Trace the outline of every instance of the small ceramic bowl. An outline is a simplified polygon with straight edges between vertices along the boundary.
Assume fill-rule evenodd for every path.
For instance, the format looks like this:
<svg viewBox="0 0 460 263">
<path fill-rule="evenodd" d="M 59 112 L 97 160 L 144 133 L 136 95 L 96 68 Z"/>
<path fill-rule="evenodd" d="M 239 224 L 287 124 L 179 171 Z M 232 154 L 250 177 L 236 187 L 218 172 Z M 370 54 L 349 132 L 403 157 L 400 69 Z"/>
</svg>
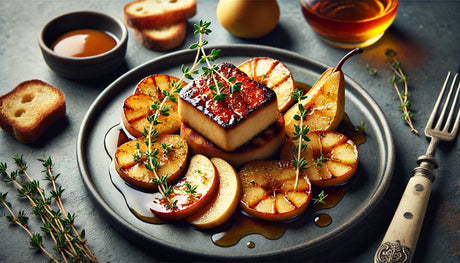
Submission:
<svg viewBox="0 0 460 263">
<path fill-rule="evenodd" d="M 128 34 L 127 29 L 123 22 L 119 19 L 106 14 L 94 11 L 79 11 L 62 15 L 51 20 L 43 28 L 39 37 L 39 44 L 45 61 L 50 68 L 58 74 L 65 77 L 73 79 L 88 79 L 100 77 L 108 74 L 114 71 L 123 63 L 126 51 Z M 117 43 L 115 47 L 108 51 L 102 54 L 84 57 L 73 57 L 60 55 L 53 51 L 52 46 L 55 41 L 64 34 L 79 29 L 92 29 L 105 32 L 114 37 Z"/>
</svg>

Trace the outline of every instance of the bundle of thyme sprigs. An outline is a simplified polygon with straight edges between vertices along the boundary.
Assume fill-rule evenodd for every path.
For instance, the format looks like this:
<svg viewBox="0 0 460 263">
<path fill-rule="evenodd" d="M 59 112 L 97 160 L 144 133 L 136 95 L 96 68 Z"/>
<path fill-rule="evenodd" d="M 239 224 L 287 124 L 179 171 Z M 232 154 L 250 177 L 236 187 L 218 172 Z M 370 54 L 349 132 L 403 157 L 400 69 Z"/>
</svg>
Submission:
<svg viewBox="0 0 460 263">
<path fill-rule="evenodd" d="M 418 131 L 414 127 L 412 121 L 413 116 L 414 118 L 414 113 L 410 109 L 411 105 L 409 99 L 411 94 L 408 90 L 408 76 L 404 72 L 401 66 L 401 62 L 396 59 L 397 54 L 393 49 L 388 49 L 385 53 L 391 60 L 391 67 L 394 73 L 392 79 L 392 83 L 398 95 L 400 102 L 399 108 L 402 112 L 402 118 L 409 126 L 411 131 L 418 135 Z M 398 84 L 404 85 L 401 92 Z"/>
<path fill-rule="evenodd" d="M 240 91 L 241 82 L 235 81 L 235 77 L 227 78 L 217 71 L 217 66 L 210 62 L 216 60 L 221 50 L 212 49 L 210 53 L 206 54 L 204 47 L 208 44 L 208 41 L 203 39 L 204 35 L 208 35 L 212 32 L 209 28 L 211 22 L 208 22 L 200 20 L 199 24 L 195 26 L 194 34 L 199 36 L 198 42 L 191 45 L 189 49 L 196 49 L 197 51 L 194 61 L 191 67 L 182 65 L 181 69 L 183 74 L 179 81 L 173 81 L 169 91 L 162 91 L 165 96 L 161 103 L 156 102 L 151 106 L 154 111 L 151 116 L 146 116 L 150 124 L 148 130 L 144 129 L 143 135 L 147 149 L 146 153 L 141 151 L 133 156 L 134 160 L 141 161 L 143 156 L 145 156 L 144 166 L 153 173 L 154 177 L 151 181 L 158 186 L 158 190 L 168 203 L 167 206 L 171 209 L 175 208 L 175 203 L 169 197 L 172 192 L 172 186 L 168 186 L 167 181 L 167 174 L 160 177 L 156 171 L 160 168 L 159 158 L 158 157 L 159 151 L 153 147 L 160 133 L 154 127 L 160 123 L 159 116 L 169 116 L 169 110 L 166 106 L 166 102 L 169 100 L 174 102 L 177 101 L 176 95 L 180 92 L 183 86 L 182 81 L 185 79 L 193 79 L 193 75 L 198 74 L 198 66 L 202 63 L 206 63 L 207 66 L 201 68 L 206 76 L 207 75 L 213 80 L 214 84 L 209 86 L 214 101 L 224 100 L 228 94 L 224 92 L 225 88 L 224 83 L 217 81 L 217 75 L 225 82 L 229 88 L 230 95 Z M 172 149 L 167 145 L 160 146 L 168 153 Z M 188 186 L 190 190 L 196 188 L 196 186 Z M 137 149 L 141 149 L 138 144 Z"/>
<path fill-rule="evenodd" d="M 7 163 L 0 163 L 0 174 L 4 177 L 6 182 L 12 183 L 17 188 L 19 197 L 27 199 L 33 208 L 33 214 L 39 218 L 44 225 L 40 228 L 43 232 L 48 234 L 55 243 L 54 250 L 58 251 L 61 257 L 64 262 L 97 262 L 96 257 L 86 244 L 85 233 L 84 229 L 79 233 L 74 224 L 76 215 L 67 213 L 62 200 L 63 188 L 57 185 L 56 180 L 60 174 L 54 175 L 52 171 L 54 165 L 50 157 L 44 160 L 40 159 L 44 168 L 43 172 L 45 176 L 44 180 L 49 181 L 52 186 L 49 197 L 44 189 L 40 187 L 39 181 L 33 179 L 29 174 L 27 170 L 27 165 L 22 156 L 13 158 L 18 169 L 10 172 L 7 171 Z M 40 249 L 49 257 L 51 262 L 61 262 L 45 249 L 40 233 L 32 233 L 28 226 L 28 218 L 24 211 L 14 212 L 9 202 L 6 201 L 7 193 L 0 193 L 0 201 L 7 209 L 10 215 L 6 216 L 9 221 L 18 225 L 30 235 L 30 245 L 34 248 Z"/>
</svg>

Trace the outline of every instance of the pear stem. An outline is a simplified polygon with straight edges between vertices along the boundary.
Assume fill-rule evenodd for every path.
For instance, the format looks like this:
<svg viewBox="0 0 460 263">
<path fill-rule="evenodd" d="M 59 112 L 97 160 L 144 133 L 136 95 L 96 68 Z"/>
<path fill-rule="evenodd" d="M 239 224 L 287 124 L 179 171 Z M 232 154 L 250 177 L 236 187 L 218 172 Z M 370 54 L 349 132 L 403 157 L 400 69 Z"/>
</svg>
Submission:
<svg viewBox="0 0 460 263">
<path fill-rule="evenodd" d="M 346 60 L 347 60 L 351 57 L 356 54 L 362 53 L 363 51 L 363 49 L 361 48 L 355 48 L 347 54 L 342 58 L 334 69 L 333 72 L 335 72 L 340 71 L 342 66 Z"/>
</svg>

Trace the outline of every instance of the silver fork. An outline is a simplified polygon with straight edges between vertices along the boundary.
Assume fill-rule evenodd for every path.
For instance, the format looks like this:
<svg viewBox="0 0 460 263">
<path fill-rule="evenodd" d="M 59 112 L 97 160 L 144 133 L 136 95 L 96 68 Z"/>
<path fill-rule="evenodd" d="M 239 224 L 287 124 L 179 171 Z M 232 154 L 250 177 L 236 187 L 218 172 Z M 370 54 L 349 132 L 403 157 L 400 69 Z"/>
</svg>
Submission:
<svg viewBox="0 0 460 263">
<path fill-rule="evenodd" d="M 450 141 L 454 139 L 458 133 L 460 121 L 460 109 L 456 114 L 455 110 L 459 95 L 460 87 L 460 82 L 455 92 L 455 85 L 458 73 L 455 75 L 448 91 L 447 88 L 450 76 L 449 72 L 443 86 L 432 112 L 428 120 L 425 130 L 425 136 L 432 138 L 425 155 L 419 157 L 417 162 L 420 166 L 413 170 L 413 174 L 408 183 L 393 218 L 380 246 L 377 251 L 374 258 L 374 263 L 391 262 L 411 262 L 413 257 L 427 206 L 431 190 L 431 185 L 435 178 L 434 169 L 438 167 L 435 157 L 435 151 L 440 141 Z M 456 93 L 452 99 L 453 92 Z"/>
</svg>

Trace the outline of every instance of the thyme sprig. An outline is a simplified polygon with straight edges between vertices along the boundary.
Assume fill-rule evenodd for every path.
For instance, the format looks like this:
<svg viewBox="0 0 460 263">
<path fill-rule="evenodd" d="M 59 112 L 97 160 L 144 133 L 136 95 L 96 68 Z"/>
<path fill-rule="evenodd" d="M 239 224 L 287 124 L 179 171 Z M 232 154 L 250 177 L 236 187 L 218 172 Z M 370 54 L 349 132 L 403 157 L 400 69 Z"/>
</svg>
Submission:
<svg viewBox="0 0 460 263">
<path fill-rule="evenodd" d="M 38 233 L 32 233 L 28 226 L 28 218 L 23 210 L 18 211 L 17 216 L 13 211 L 10 204 L 6 201 L 6 197 L 8 193 L 0 193 L 0 201 L 7 209 L 10 215 L 5 216 L 9 222 L 16 224 L 24 230 L 30 237 L 30 247 L 39 249 L 43 252 L 49 257 L 52 262 L 60 262 L 55 258 L 53 257 L 51 253 L 47 251 L 43 244 L 41 235 Z"/>
<path fill-rule="evenodd" d="M 213 49 L 208 55 L 204 48 L 209 42 L 203 39 L 205 35 L 209 35 L 212 31 L 209 27 L 211 22 L 200 20 L 199 24 L 195 26 L 194 34 L 199 36 L 199 41 L 193 44 L 188 48 L 197 50 L 194 61 L 191 67 L 182 65 L 181 69 L 183 74 L 179 81 L 172 81 L 169 91 L 163 91 L 164 98 L 161 102 L 154 102 L 151 106 L 154 111 L 147 119 L 150 124 L 148 130 L 144 129 L 143 135 L 146 139 L 147 151 L 145 152 L 140 151 L 140 146 L 136 145 L 137 151 L 133 156 L 135 162 L 142 162 L 142 157 L 145 157 L 144 166 L 154 174 L 152 182 L 158 186 L 158 190 L 168 203 L 167 206 L 172 209 L 176 207 L 175 202 L 168 198 L 172 192 L 172 187 L 167 185 L 167 176 L 159 176 L 157 171 L 161 166 L 159 162 L 159 150 L 152 147 L 157 140 L 159 133 L 155 128 L 156 125 L 161 124 L 160 116 L 169 116 L 169 109 L 165 106 L 168 100 L 175 102 L 177 100 L 176 95 L 181 91 L 184 79 L 193 79 L 193 75 L 200 73 L 197 69 L 201 63 L 206 63 L 207 67 L 202 67 L 204 74 L 209 74 L 213 79 L 215 84 L 212 88 L 213 92 L 213 100 L 220 100 L 224 99 L 226 95 L 224 92 L 223 83 L 217 81 L 216 74 L 227 83 L 230 88 L 230 93 L 238 92 L 240 89 L 241 82 L 236 82 L 234 77 L 226 78 L 219 73 L 215 65 L 211 65 L 211 61 L 216 60 L 221 50 Z M 175 149 L 168 145 L 162 145 L 164 154 L 169 154 Z"/>
<path fill-rule="evenodd" d="M 300 123 L 298 124 L 294 124 L 293 141 L 298 141 L 295 145 L 293 150 L 297 153 L 297 156 L 293 158 L 292 163 L 296 169 L 296 179 L 294 189 L 297 189 L 298 181 L 300 173 L 300 170 L 304 170 L 308 168 L 308 163 L 305 158 L 301 157 L 301 153 L 305 150 L 307 145 L 304 143 L 311 140 L 306 136 L 309 131 L 309 127 L 304 125 L 305 120 L 307 115 L 307 111 L 304 106 L 300 102 L 300 101 L 307 98 L 303 91 L 297 88 L 291 96 L 298 106 L 299 114 L 294 115 L 294 119 Z"/>
<path fill-rule="evenodd" d="M 402 112 L 402 120 L 405 121 L 409 126 L 411 131 L 418 135 L 418 131 L 414 127 L 412 122 L 412 118 L 416 115 L 410 110 L 411 105 L 409 99 L 411 97 L 411 93 L 408 90 L 408 77 L 403 70 L 401 66 L 401 62 L 397 60 L 396 55 L 398 54 L 394 50 L 388 49 L 385 53 L 391 60 L 391 67 L 394 73 L 392 79 L 392 83 L 398 95 L 400 102 L 399 110 L 403 111 Z M 397 84 L 403 85 L 402 92 Z"/>
<path fill-rule="evenodd" d="M 199 185 L 192 185 L 188 183 L 186 183 L 186 187 L 187 187 L 186 193 L 190 195 L 190 196 L 194 196 L 196 194 L 196 190 L 198 186 Z"/>
<path fill-rule="evenodd" d="M 213 100 L 216 101 L 224 100 L 227 96 L 228 94 L 224 92 L 225 88 L 224 83 L 228 84 L 230 94 L 233 94 L 241 91 L 241 87 L 242 83 L 241 81 L 235 81 L 236 77 L 234 76 L 227 78 L 224 75 L 217 71 L 217 65 L 213 65 L 209 68 L 207 67 L 203 67 L 203 71 L 205 75 L 208 75 L 213 81 L 215 83 L 209 86 L 210 90 L 214 91 L 213 93 L 212 91 Z M 221 82 L 217 80 L 216 75 L 217 75 L 225 82 Z"/>
<path fill-rule="evenodd" d="M 74 224 L 76 216 L 67 212 L 62 201 L 63 188 L 57 185 L 56 180 L 59 176 L 53 174 L 54 163 L 50 157 L 39 160 L 45 169 L 42 171 L 45 175 L 44 180 L 50 182 L 53 188 L 49 192 L 50 197 L 48 197 L 44 189 L 40 187 L 39 181 L 33 179 L 28 172 L 27 164 L 22 155 L 14 158 L 15 163 L 18 169 L 10 172 L 7 169 L 7 163 L 0 163 L 0 173 L 4 178 L 7 183 L 11 183 L 17 188 L 19 197 L 27 199 L 33 208 L 33 214 L 39 218 L 43 223 L 42 232 L 47 233 L 51 238 L 55 244 L 54 249 L 59 252 L 61 257 L 64 262 L 98 262 L 93 253 L 86 244 L 85 234 L 85 230 L 78 232 Z M 29 234 L 31 241 L 30 243 L 33 248 L 39 248 L 54 262 L 61 262 L 55 258 L 44 248 L 41 235 L 39 234 L 32 234 L 27 225 L 28 218 L 23 211 L 19 211 L 17 215 L 12 211 L 11 206 L 6 201 L 6 194 L 0 194 L 0 201 L 6 207 L 10 214 L 7 218 L 9 221 L 17 224 Z M 53 208 L 57 206 L 57 209 Z"/>
<path fill-rule="evenodd" d="M 326 195 L 323 189 L 318 195 L 318 196 L 319 197 L 310 199 L 314 201 L 314 204 L 326 204 L 326 202 L 324 201 L 328 195 L 327 193 Z"/>
</svg>

